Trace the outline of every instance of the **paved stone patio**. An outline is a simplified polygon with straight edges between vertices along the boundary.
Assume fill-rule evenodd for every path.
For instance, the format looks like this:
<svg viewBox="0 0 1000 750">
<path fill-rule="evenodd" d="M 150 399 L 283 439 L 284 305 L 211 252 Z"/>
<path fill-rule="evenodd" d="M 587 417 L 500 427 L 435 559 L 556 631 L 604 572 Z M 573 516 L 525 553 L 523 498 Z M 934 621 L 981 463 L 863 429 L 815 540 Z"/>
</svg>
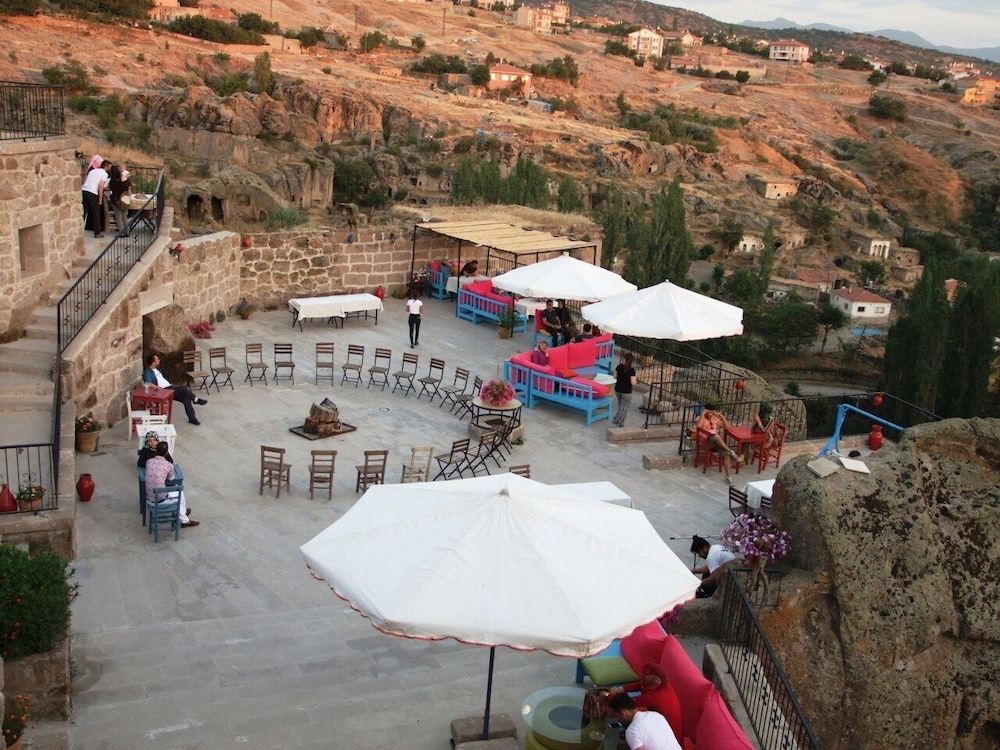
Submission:
<svg viewBox="0 0 1000 750">
<path fill-rule="evenodd" d="M 155 544 L 139 520 L 135 467 L 136 439 L 128 440 L 124 422 L 102 435 L 100 453 L 78 457 L 77 472 L 90 472 L 98 484 L 93 502 L 78 509 L 79 554 L 75 564 L 80 593 L 73 614 L 74 715 L 70 731 L 75 750 L 136 750 L 140 748 L 370 748 L 445 749 L 452 719 L 482 714 L 489 650 L 455 643 L 415 641 L 382 635 L 308 572 L 297 548 L 343 514 L 355 501 L 355 467 L 369 448 L 390 450 L 388 480 L 395 483 L 411 446 L 433 444 L 442 453 L 469 425 L 424 399 L 359 387 L 313 383 L 314 343 L 335 341 L 337 363 L 344 362 L 348 343 L 365 344 L 368 366 L 377 345 L 393 348 L 395 370 L 408 343 L 404 301 L 389 299 L 379 321 L 349 320 L 341 330 L 314 320 L 293 331 L 290 312 L 274 311 L 222 322 L 212 340 L 198 342 L 206 362 L 208 346 L 227 346 L 237 389 L 208 394 L 209 404 L 198 408 L 201 426 L 188 425 L 178 404 L 175 419 L 179 434 L 175 457 L 185 471 L 188 504 L 201 525 Z M 545 405 L 523 411 L 527 440 L 515 448 L 511 463 L 531 463 L 532 478 L 548 483 L 611 480 L 627 493 L 684 561 L 691 534 L 715 535 L 730 519 L 722 473 L 687 469 L 643 471 L 642 453 L 666 453 L 676 444 L 605 442 L 607 420 L 587 429 L 580 413 Z M 493 326 L 456 320 L 453 303 L 425 299 L 419 375 L 425 374 L 431 355 L 447 360 L 446 380 L 462 365 L 485 379 L 500 374 L 505 357 L 530 347 L 527 333 L 502 341 Z M 502 648 L 497 651 L 493 711 L 518 717 L 521 697 L 541 686 L 573 682 L 575 663 L 569 659 Z M 294 344 L 295 383 L 252 387 L 243 381 L 244 342 L 263 342 L 266 362 L 276 341 Z M 357 432 L 313 442 L 289 433 L 324 396 L 333 399 Z M 292 469 L 292 491 L 277 501 L 272 490 L 257 495 L 260 444 L 286 446 Z M 311 449 L 338 450 L 334 499 L 308 499 L 308 463 Z M 66 725 L 42 724 L 35 732 L 41 738 Z M 640 426 L 642 418 L 634 404 L 627 424 Z M 594 591 L 614 606 L 614 591 Z"/>
</svg>

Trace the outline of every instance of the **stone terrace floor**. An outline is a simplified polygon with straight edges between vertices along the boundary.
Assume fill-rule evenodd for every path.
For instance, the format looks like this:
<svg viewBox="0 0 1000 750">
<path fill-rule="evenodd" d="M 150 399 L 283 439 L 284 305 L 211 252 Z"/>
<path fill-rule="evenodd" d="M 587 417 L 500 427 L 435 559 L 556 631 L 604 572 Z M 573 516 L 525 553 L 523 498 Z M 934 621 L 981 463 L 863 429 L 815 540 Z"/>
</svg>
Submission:
<svg viewBox="0 0 1000 750">
<path fill-rule="evenodd" d="M 124 421 L 102 435 L 99 453 L 78 457 L 77 472 L 91 472 L 98 486 L 93 502 L 78 507 L 78 557 L 75 564 L 80 593 L 73 612 L 74 714 L 70 732 L 75 750 L 299 748 L 446 748 L 451 719 L 482 714 L 489 651 L 452 642 L 425 642 L 383 636 L 309 574 L 297 548 L 338 518 L 355 502 L 355 468 L 368 448 L 390 449 L 388 481 L 395 483 L 411 446 L 433 444 L 439 453 L 467 433 L 467 424 L 424 399 L 352 386 L 313 384 L 314 343 L 333 340 L 341 364 L 349 342 L 367 346 L 366 368 L 377 346 L 393 348 L 395 370 L 408 343 L 404 301 L 388 299 L 378 322 L 351 319 L 342 330 L 311 320 L 300 333 L 285 310 L 254 314 L 249 321 L 227 318 L 210 341 L 198 341 L 207 365 L 208 346 L 227 346 L 237 389 L 210 393 L 208 406 L 197 407 L 202 426 L 189 425 L 179 404 L 174 419 L 179 435 L 175 456 L 185 471 L 188 502 L 201 525 L 155 544 L 139 522 L 134 461 L 139 442 L 127 439 Z M 698 470 L 644 471 L 641 454 L 674 451 L 676 443 L 608 443 L 605 421 L 587 429 L 582 414 L 545 405 L 524 411 L 526 443 L 515 447 L 512 463 L 531 463 L 532 478 L 549 483 L 610 480 L 626 491 L 676 553 L 687 562 L 691 534 L 715 535 L 730 519 L 723 474 Z M 425 299 L 419 374 L 424 375 L 431 355 L 447 360 L 446 381 L 459 364 L 486 379 L 501 373 L 503 359 L 530 346 L 527 333 L 501 341 L 494 326 L 456 320 L 453 302 Z M 500 648 L 497 653 L 493 710 L 518 717 L 521 697 L 541 686 L 572 683 L 575 665 L 570 659 Z M 243 381 L 244 343 L 260 341 L 269 361 L 273 342 L 290 342 L 295 346 L 296 383 L 253 387 Z M 356 432 L 312 443 L 287 430 L 302 423 L 312 402 L 331 397 Z M 286 446 L 292 468 L 292 491 L 277 501 L 272 490 L 257 495 L 260 444 Z M 311 449 L 338 450 L 334 499 L 308 499 L 308 464 Z M 41 740 L 66 726 L 44 722 L 34 733 Z M 627 424 L 638 427 L 642 419 L 635 404 Z M 594 591 L 614 607 L 614 591 Z M 745 469 L 739 482 L 760 477 Z"/>
</svg>

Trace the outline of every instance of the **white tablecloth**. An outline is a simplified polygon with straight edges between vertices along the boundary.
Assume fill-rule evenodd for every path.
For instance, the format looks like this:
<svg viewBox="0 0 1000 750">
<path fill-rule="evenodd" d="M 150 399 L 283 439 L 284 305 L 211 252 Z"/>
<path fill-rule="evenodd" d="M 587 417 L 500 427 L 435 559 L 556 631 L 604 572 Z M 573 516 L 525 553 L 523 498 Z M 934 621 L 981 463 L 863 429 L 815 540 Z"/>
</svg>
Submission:
<svg viewBox="0 0 1000 750">
<path fill-rule="evenodd" d="M 545 308 L 546 300 L 534 298 L 520 298 L 515 303 L 515 310 L 523 314 L 527 317 L 533 317 L 537 311 Z"/>
<path fill-rule="evenodd" d="M 762 499 L 771 500 L 775 479 L 750 482 L 744 487 L 744 491 L 747 495 L 747 502 L 749 507 L 760 509 Z"/>
<path fill-rule="evenodd" d="M 463 287 L 468 284 L 479 281 L 485 280 L 489 280 L 489 276 L 478 275 L 474 277 L 467 277 L 455 276 L 453 275 L 446 280 L 446 291 L 456 295 L 459 288 L 459 283 Z"/>
<path fill-rule="evenodd" d="M 382 300 L 370 293 L 359 293 L 310 298 L 298 298 L 289 300 L 289 308 L 293 313 L 297 313 L 298 319 L 315 318 L 344 317 L 349 313 L 371 311 L 381 311 L 383 307 Z"/>
</svg>

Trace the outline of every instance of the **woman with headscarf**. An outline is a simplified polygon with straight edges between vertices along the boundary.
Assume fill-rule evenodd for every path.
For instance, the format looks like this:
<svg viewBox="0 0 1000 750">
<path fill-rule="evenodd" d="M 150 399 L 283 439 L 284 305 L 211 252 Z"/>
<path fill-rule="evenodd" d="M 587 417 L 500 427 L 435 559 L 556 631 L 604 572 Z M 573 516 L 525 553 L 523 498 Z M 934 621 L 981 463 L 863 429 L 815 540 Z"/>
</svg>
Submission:
<svg viewBox="0 0 1000 750">
<path fill-rule="evenodd" d="M 110 177 L 109 187 L 111 208 L 114 213 L 119 235 L 127 235 L 128 221 L 128 207 L 123 201 L 123 196 L 131 195 L 131 187 L 130 174 L 124 164 L 112 166 L 109 173 Z"/>
</svg>

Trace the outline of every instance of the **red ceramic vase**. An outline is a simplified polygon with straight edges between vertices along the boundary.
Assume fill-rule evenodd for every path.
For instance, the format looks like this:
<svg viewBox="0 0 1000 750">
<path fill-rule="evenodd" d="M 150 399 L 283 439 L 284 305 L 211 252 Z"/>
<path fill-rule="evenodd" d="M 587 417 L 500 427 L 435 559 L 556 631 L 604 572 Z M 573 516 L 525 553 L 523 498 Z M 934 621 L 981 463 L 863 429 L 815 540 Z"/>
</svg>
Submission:
<svg viewBox="0 0 1000 750">
<path fill-rule="evenodd" d="M 5 482 L 0 489 L 0 513 L 15 512 L 18 510 L 18 505 L 13 495 L 10 491 L 8 486 Z"/>
<path fill-rule="evenodd" d="M 877 451 L 881 446 L 883 441 L 882 426 L 878 424 L 873 424 L 870 432 L 868 436 L 868 445 L 871 451 Z"/>
<path fill-rule="evenodd" d="M 81 502 L 90 502 L 96 487 L 95 483 L 90 473 L 85 473 L 80 475 L 77 482 L 76 487 Z"/>
</svg>

